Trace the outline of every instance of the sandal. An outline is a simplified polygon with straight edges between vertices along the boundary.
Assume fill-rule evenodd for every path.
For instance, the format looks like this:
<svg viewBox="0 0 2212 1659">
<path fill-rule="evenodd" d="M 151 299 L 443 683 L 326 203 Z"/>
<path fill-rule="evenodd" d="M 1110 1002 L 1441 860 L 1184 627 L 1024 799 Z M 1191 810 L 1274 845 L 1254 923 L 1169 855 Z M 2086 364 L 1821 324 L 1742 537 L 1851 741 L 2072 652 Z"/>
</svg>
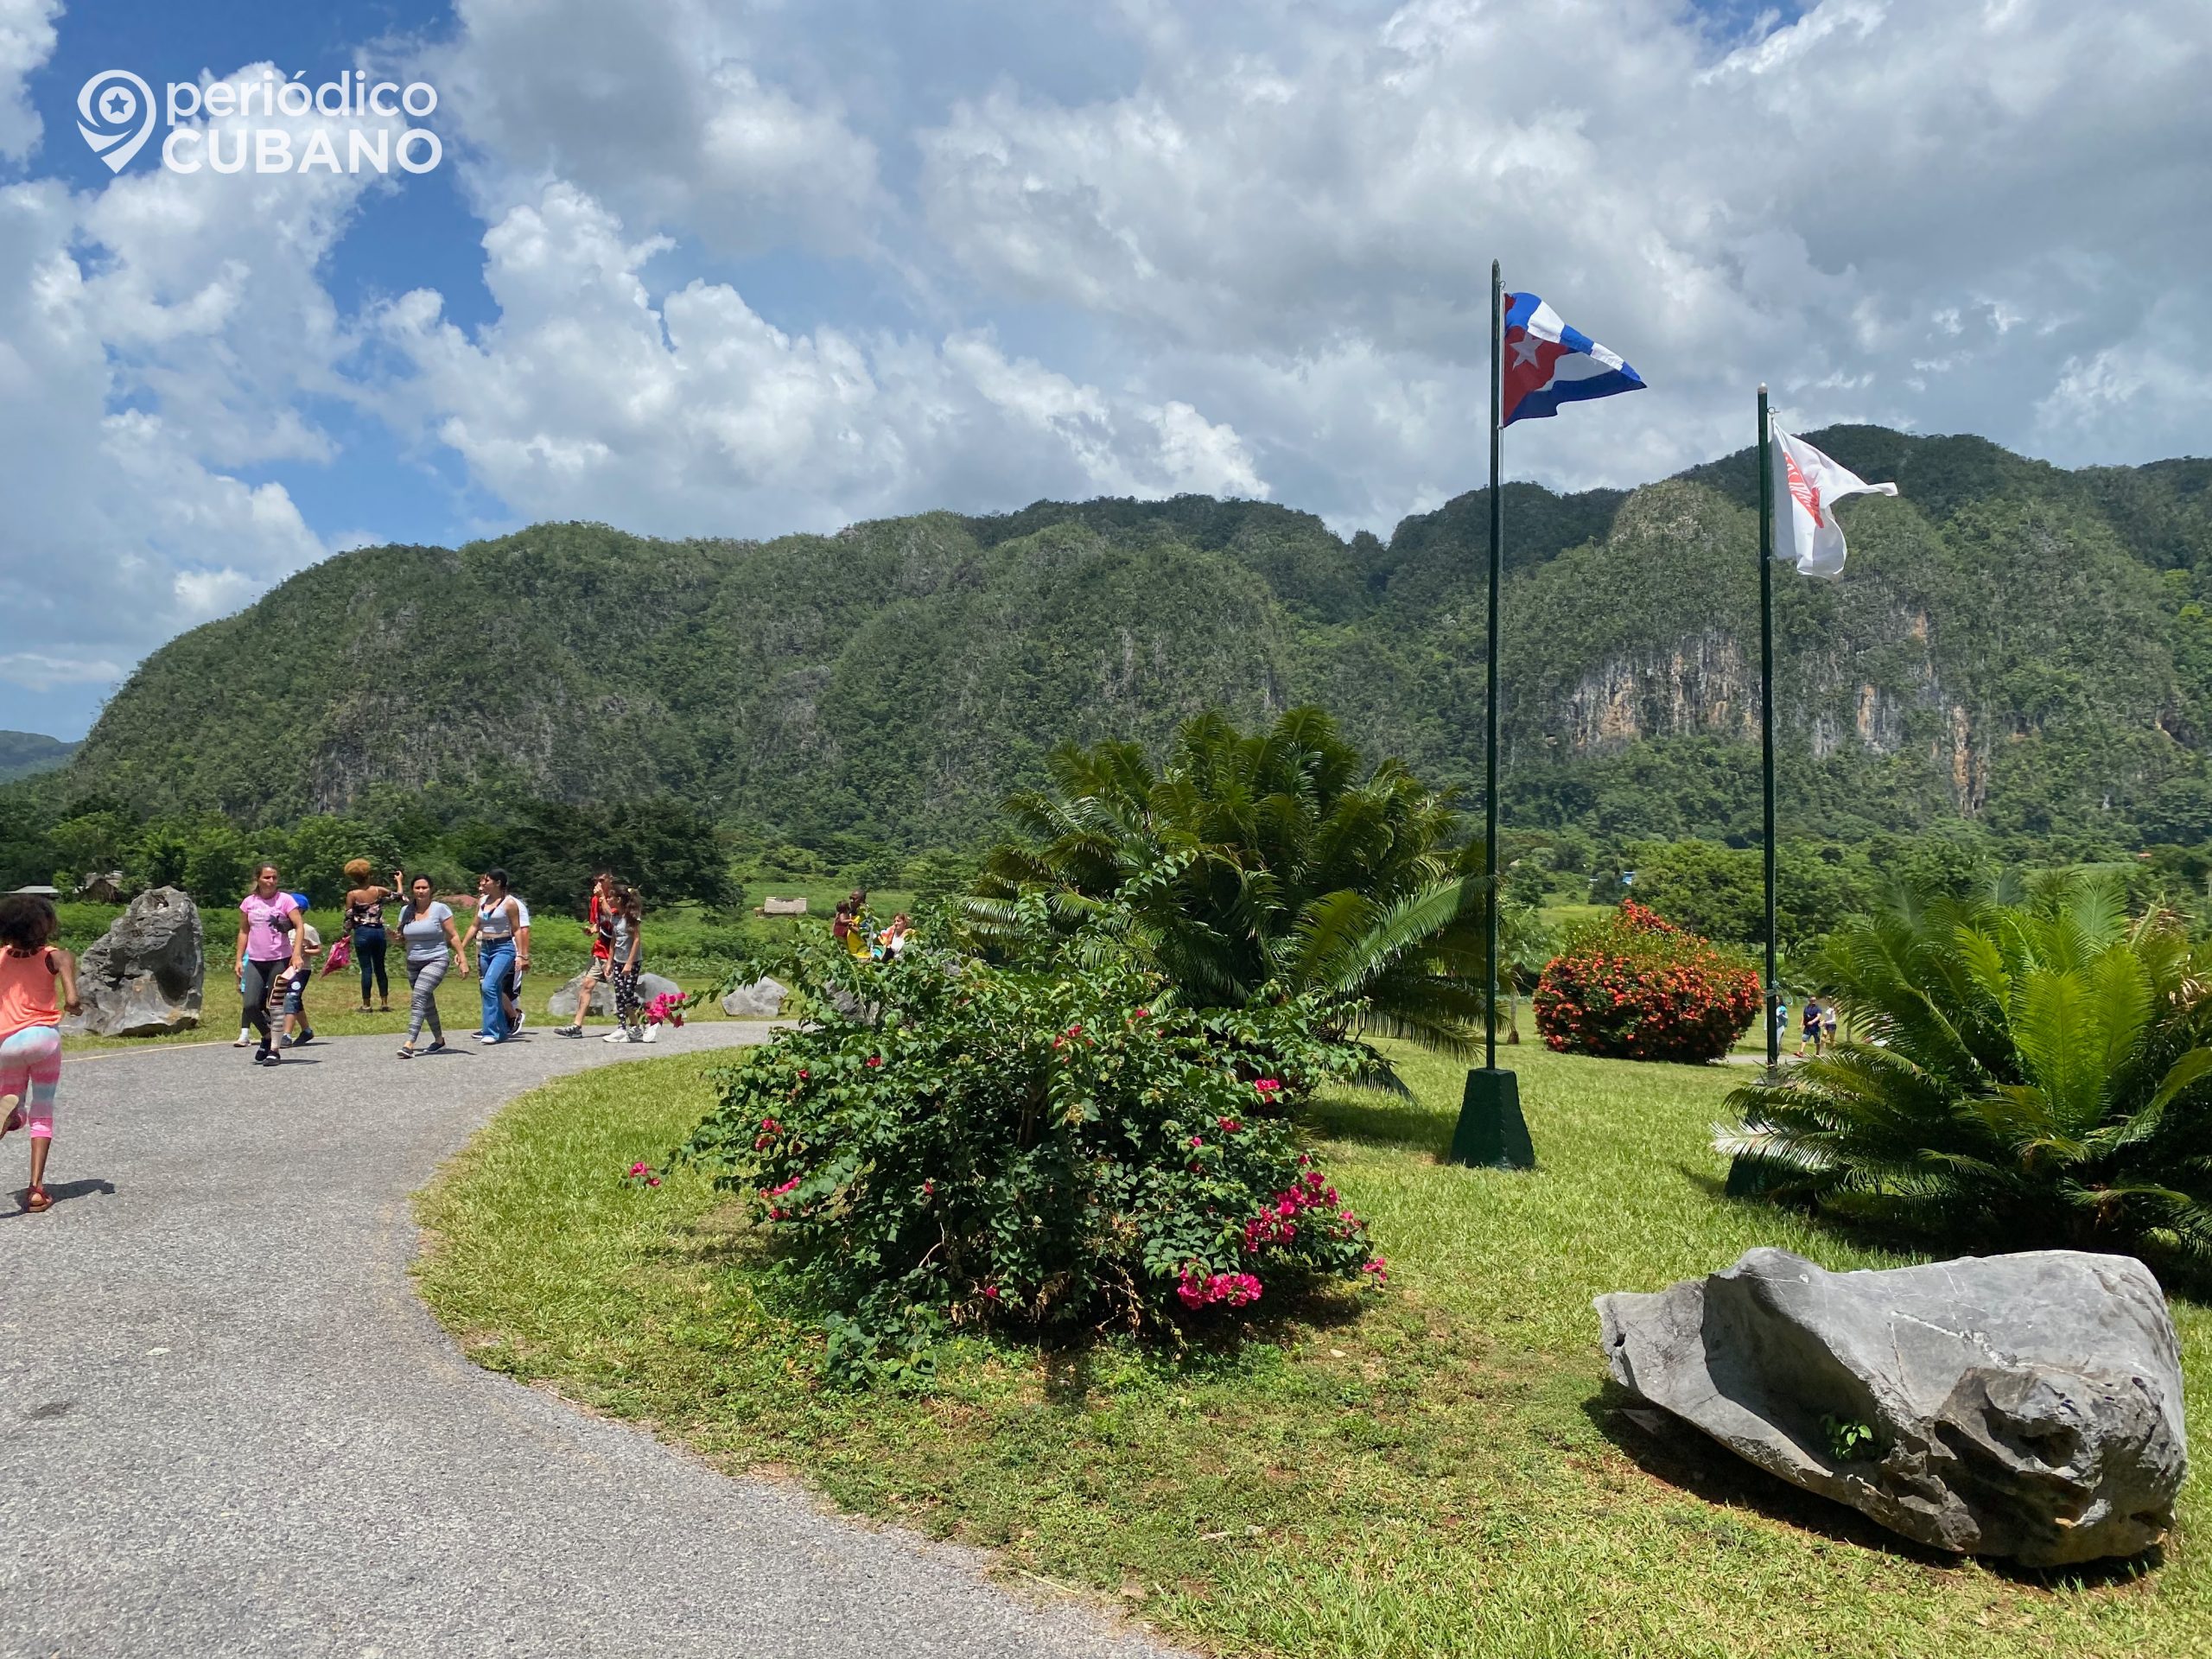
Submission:
<svg viewBox="0 0 2212 1659">
<path fill-rule="evenodd" d="M 3 1138 L 8 1134 L 23 1128 L 26 1121 L 22 1109 L 19 1106 L 9 1113 L 4 1120 L 0 1120 L 0 1138 Z"/>
<path fill-rule="evenodd" d="M 53 1200 L 42 1185 L 35 1185 L 26 1190 L 23 1200 L 23 1209 L 28 1212 L 37 1212 L 50 1209 Z"/>
</svg>

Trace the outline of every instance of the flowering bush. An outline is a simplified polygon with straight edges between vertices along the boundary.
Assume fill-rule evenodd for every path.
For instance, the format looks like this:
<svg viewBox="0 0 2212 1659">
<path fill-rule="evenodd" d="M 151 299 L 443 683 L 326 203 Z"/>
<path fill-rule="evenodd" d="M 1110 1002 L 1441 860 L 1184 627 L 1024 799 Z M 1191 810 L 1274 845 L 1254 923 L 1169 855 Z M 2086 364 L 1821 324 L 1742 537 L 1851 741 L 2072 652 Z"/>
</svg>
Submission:
<svg viewBox="0 0 2212 1659">
<path fill-rule="evenodd" d="M 1211 1014 L 1153 1006 L 1161 982 L 1133 970 L 1063 966 L 1052 974 L 1015 970 L 915 947 L 897 975 L 896 1005 L 778 1036 L 715 1075 L 721 1101 L 682 1153 L 715 1171 L 787 1245 L 786 1264 L 830 1310 L 832 1370 L 862 1371 L 919 1351 L 950 1325 L 1154 1327 L 1194 1319 L 1245 1317 L 1321 1278 L 1381 1282 L 1364 1225 L 1301 1148 L 1288 1103 L 1323 1081 L 1372 1064 L 1363 1046 L 1328 1039 L 1302 1001 L 1234 1014 L 1234 1032 L 1216 1030 Z"/>
<path fill-rule="evenodd" d="M 1611 918 L 1573 937 L 1566 950 L 1546 966 L 1532 999 L 1538 1027 L 1550 1048 L 1607 1057 L 1695 1062 L 1718 1060 L 1755 1020 L 1761 1003 L 1758 976 L 1744 963 L 1631 900 Z"/>
</svg>

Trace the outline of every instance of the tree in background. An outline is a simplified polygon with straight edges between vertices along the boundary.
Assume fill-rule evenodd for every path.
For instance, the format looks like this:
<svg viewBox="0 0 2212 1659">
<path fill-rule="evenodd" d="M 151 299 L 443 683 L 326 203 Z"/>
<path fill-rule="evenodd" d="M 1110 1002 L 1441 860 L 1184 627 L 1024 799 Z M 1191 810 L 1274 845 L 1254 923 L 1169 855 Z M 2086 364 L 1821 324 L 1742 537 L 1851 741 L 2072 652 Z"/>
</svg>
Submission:
<svg viewBox="0 0 2212 1659">
<path fill-rule="evenodd" d="M 1344 1027 L 1406 1037 L 1451 1053 L 1472 1052 L 1484 1010 L 1481 850 L 1464 842 L 1450 799 L 1427 788 L 1395 759 L 1369 767 L 1322 710 L 1300 707 L 1261 732 L 1243 733 L 1217 711 L 1185 721 L 1159 766 L 1135 742 L 1060 747 L 1047 760 L 1050 786 L 1011 798 L 1015 836 L 992 851 L 966 917 L 980 940 L 1007 944 L 1017 936 L 1016 906 L 1024 895 L 1042 894 L 1063 937 L 1073 937 L 1086 921 L 1109 922 L 1147 967 L 1166 976 L 1180 1001 L 1199 1007 L 1240 1007 L 1311 992 L 1326 1000 Z"/>
</svg>

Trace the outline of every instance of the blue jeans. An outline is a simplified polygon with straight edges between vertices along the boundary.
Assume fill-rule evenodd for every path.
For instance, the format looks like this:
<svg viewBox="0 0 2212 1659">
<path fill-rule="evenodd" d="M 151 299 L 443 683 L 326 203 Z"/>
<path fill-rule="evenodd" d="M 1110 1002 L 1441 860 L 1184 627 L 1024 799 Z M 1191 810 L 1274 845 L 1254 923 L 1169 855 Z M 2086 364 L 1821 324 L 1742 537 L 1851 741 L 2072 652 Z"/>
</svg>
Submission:
<svg viewBox="0 0 2212 1659">
<path fill-rule="evenodd" d="M 482 1007 L 482 1029 L 486 1034 L 502 1040 L 512 1035 L 500 995 L 512 975 L 515 951 L 512 940 L 480 943 L 479 961 Z"/>
</svg>

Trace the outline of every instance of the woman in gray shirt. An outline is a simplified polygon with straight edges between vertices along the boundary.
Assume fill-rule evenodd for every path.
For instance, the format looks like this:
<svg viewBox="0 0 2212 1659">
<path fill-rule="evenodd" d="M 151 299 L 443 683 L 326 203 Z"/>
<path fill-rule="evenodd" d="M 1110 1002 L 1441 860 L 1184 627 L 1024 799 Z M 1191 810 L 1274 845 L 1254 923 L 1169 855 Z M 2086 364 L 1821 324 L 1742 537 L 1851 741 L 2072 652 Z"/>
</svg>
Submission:
<svg viewBox="0 0 2212 1659">
<path fill-rule="evenodd" d="M 448 950 L 465 977 L 470 971 L 448 906 L 435 899 L 432 883 L 428 876 L 417 875 L 410 885 L 408 900 L 401 906 L 400 919 L 406 967 L 412 989 L 407 1041 L 397 1051 L 401 1058 L 414 1058 L 416 1042 L 427 1021 L 433 1039 L 427 1052 L 435 1053 L 446 1048 L 435 994 L 448 967 Z"/>
</svg>

